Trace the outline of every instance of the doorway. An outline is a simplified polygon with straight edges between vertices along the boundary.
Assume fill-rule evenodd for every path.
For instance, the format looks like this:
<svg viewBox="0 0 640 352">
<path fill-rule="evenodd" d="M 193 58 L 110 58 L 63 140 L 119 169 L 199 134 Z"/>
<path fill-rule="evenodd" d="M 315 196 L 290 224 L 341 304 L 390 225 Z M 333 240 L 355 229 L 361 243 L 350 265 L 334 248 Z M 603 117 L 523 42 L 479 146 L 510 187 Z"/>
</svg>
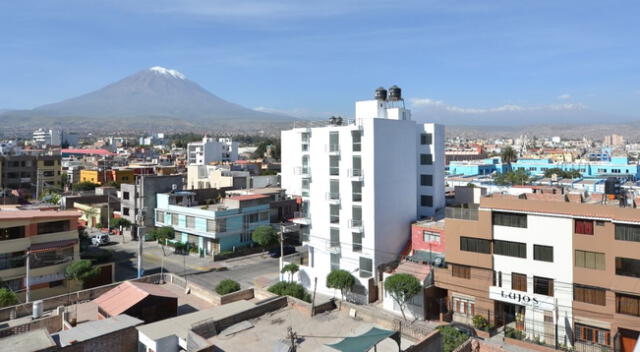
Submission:
<svg viewBox="0 0 640 352">
<path fill-rule="evenodd" d="M 524 331 L 524 319 L 526 310 L 524 306 L 504 302 L 500 301 L 495 301 L 495 319 L 497 327 L 502 326 L 508 326 L 516 329 L 516 330 Z"/>
</svg>

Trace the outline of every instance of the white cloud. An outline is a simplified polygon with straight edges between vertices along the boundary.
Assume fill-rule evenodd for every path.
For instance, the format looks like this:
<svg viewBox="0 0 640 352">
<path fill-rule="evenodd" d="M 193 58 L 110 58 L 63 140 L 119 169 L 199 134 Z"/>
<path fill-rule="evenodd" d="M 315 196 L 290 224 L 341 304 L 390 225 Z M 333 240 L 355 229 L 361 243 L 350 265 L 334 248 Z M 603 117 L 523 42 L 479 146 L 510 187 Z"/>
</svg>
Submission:
<svg viewBox="0 0 640 352">
<path fill-rule="evenodd" d="M 571 95 L 566 93 L 560 95 L 559 94 L 558 99 L 563 100 L 567 100 L 571 98 Z"/>
<path fill-rule="evenodd" d="M 555 104 L 534 106 L 524 106 L 509 104 L 495 107 L 483 108 L 471 108 L 449 105 L 440 100 L 435 100 L 428 98 L 410 98 L 410 104 L 415 108 L 433 108 L 453 113 L 472 114 L 481 114 L 501 112 L 516 112 L 539 111 L 543 110 L 564 111 L 584 109 L 585 107 L 583 104 L 575 103 Z"/>
</svg>

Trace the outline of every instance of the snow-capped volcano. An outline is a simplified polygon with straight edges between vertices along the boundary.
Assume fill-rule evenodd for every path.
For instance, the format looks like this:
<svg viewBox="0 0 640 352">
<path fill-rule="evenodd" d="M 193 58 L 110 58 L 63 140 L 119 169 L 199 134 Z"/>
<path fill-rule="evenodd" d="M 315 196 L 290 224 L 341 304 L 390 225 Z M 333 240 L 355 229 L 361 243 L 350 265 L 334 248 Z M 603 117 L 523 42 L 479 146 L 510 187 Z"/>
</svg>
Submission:
<svg viewBox="0 0 640 352">
<path fill-rule="evenodd" d="M 149 67 L 149 71 L 164 75 L 168 75 L 178 79 L 186 79 L 185 75 L 175 70 L 169 69 L 159 66 L 155 66 L 150 68 Z"/>
</svg>

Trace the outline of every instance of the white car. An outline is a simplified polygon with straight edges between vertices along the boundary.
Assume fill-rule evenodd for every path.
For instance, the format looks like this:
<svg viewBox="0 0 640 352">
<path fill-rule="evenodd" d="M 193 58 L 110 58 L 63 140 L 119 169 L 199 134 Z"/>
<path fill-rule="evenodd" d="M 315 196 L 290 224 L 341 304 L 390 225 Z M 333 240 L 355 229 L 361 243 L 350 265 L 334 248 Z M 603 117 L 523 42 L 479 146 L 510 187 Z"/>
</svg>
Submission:
<svg viewBox="0 0 640 352">
<path fill-rule="evenodd" d="M 105 233 L 101 233 L 92 237 L 91 241 L 94 246 L 99 246 L 108 244 L 110 242 L 109 235 Z"/>
</svg>

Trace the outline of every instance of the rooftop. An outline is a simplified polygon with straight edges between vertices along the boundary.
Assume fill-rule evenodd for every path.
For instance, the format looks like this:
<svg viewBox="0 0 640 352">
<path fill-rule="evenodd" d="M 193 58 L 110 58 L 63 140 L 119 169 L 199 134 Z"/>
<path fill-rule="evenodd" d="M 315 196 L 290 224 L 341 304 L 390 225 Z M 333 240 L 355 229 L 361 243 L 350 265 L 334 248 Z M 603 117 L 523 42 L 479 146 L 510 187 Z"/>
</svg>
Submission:
<svg viewBox="0 0 640 352">
<path fill-rule="evenodd" d="M 2 339 L 0 345 L 0 352 L 30 351 L 38 351 L 53 347 L 56 347 L 56 345 L 46 329 L 39 329 L 10 336 Z"/>
<path fill-rule="evenodd" d="M 138 282 L 127 281 L 103 294 L 94 300 L 100 308 L 111 316 L 115 316 L 124 312 L 132 306 L 148 296 L 159 296 L 164 297 L 177 298 L 176 295 L 158 285 Z"/>
<path fill-rule="evenodd" d="M 249 194 L 247 195 L 241 195 L 229 197 L 226 199 L 242 201 L 251 200 L 268 198 L 269 197 L 263 194 Z"/>
<path fill-rule="evenodd" d="M 82 214 L 78 211 L 74 210 L 57 211 L 53 210 L 18 210 L 15 208 L 0 208 L 0 220 L 7 220 L 30 219 L 53 218 L 67 218 L 78 217 Z"/>
<path fill-rule="evenodd" d="M 130 327 L 139 325 L 144 323 L 143 321 L 125 314 L 121 314 L 107 319 L 92 321 L 80 324 L 75 327 L 68 330 L 63 330 L 57 333 L 50 335 L 58 345 L 62 347 L 72 344 L 74 342 L 80 342 L 104 335 Z"/>
<path fill-rule="evenodd" d="M 86 149 L 71 148 L 67 149 L 61 149 L 61 153 L 68 154 L 77 154 L 96 155 L 107 156 L 111 156 L 115 155 L 115 154 L 104 149 Z"/>
</svg>

